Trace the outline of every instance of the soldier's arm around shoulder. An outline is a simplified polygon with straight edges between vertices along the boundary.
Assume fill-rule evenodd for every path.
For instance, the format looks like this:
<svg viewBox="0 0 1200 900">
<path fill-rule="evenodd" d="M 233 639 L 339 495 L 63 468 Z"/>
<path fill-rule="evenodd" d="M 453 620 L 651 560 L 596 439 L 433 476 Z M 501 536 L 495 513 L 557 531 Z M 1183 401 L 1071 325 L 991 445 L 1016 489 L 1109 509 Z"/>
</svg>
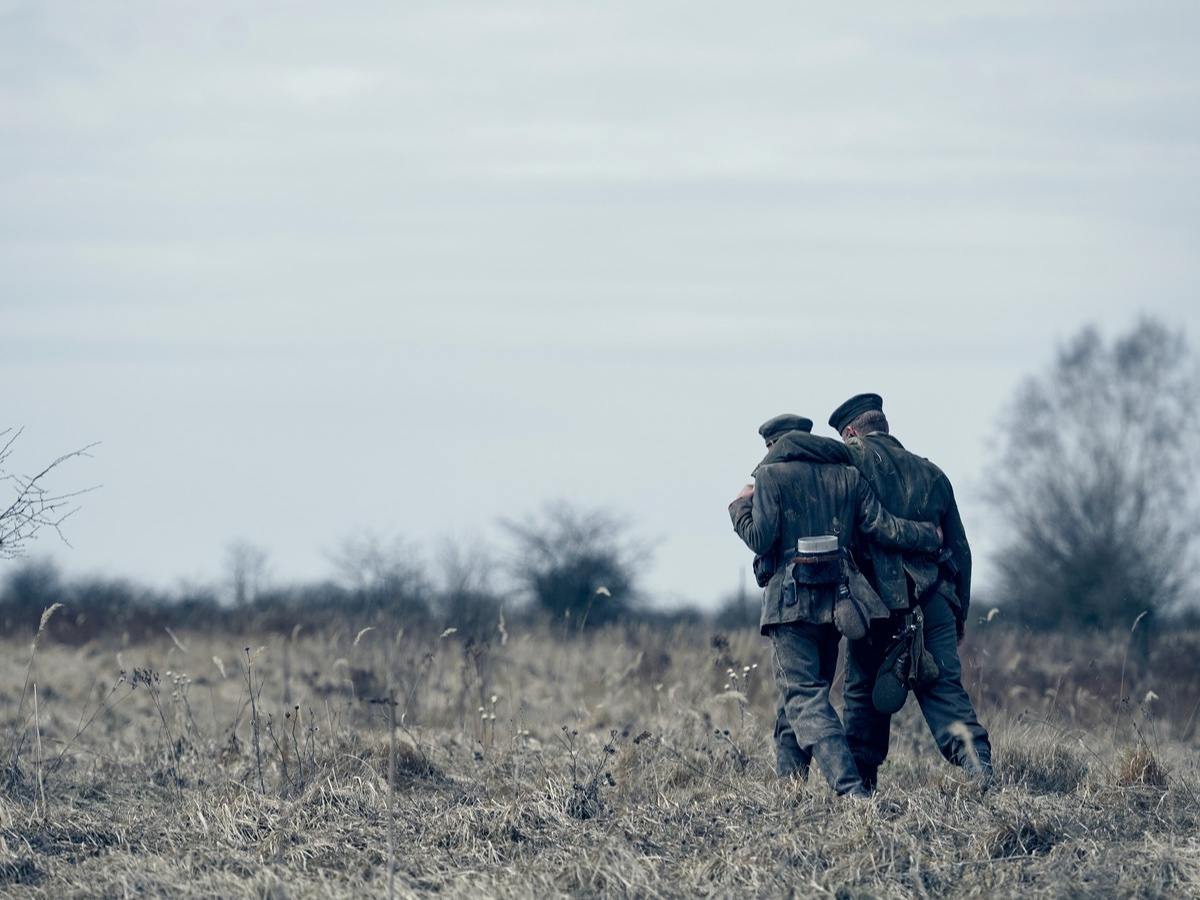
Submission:
<svg viewBox="0 0 1200 900">
<path fill-rule="evenodd" d="M 941 544 L 936 524 L 897 518 L 883 508 L 871 487 L 855 469 L 849 469 L 853 476 L 851 481 L 855 483 L 856 529 L 864 536 L 883 547 L 899 550 L 933 552 L 937 550 Z"/>
</svg>

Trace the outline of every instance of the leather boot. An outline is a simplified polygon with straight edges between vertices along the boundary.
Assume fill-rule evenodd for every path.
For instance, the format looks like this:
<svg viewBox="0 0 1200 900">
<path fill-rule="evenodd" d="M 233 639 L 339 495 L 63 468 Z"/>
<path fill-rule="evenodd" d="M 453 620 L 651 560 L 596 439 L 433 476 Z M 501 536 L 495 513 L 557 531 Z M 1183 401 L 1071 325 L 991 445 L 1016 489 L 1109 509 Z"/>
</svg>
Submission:
<svg viewBox="0 0 1200 900">
<path fill-rule="evenodd" d="M 873 794 L 877 791 L 878 767 L 865 764 L 860 760 L 856 762 L 860 777 L 863 783 L 864 788 L 868 794 Z"/>
<path fill-rule="evenodd" d="M 829 785 L 839 796 L 868 797 L 853 756 L 844 737 L 838 736 L 826 738 L 814 745 L 812 753 Z"/>
</svg>

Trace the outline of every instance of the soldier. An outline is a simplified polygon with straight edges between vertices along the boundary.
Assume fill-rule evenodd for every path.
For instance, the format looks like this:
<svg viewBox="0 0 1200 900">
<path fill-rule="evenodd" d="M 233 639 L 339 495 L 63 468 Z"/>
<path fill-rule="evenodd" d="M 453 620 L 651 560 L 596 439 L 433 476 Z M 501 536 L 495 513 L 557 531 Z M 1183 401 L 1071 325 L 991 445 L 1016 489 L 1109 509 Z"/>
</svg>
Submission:
<svg viewBox="0 0 1200 900">
<path fill-rule="evenodd" d="M 811 763 L 811 747 L 800 748 L 786 713 L 783 694 L 779 692 L 776 710 L 777 714 L 774 727 L 777 773 L 780 778 L 796 777 L 806 781 Z M 811 433 L 813 420 L 788 413 L 768 420 L 758 430 L 769 452 L 780 437 L 791 431 Z M 759 588 L 765 587 L 775 567 L 774 561 L 762 555 L 756 555 L 753 568 Z"/>
<path fill-rule="evenodd" d="M 828 422 L 841 436 L 856 468 L 874 490 L 884 508 L 894 515 L 938 524 L 943 532 L 945 550 L 938 556 L 917 552 L 896 553 L 867 547 L 859 563 L 886 605 L 897 611 L 891 619 L 874 622 L 865 640 L 848 642 L 844 707 L 846 736 L 865 786 L 874 791 L 878 769 L 888 754 L 891 714 L 878 710 L 877 678 L 889 677 L 881 670 L 897 632 L 897 619 L 918 608 L 924 647 L 936 665 L 937 672 L 916 680 L 913 692 L 942 755 L 952 763 L 961 766 L 986 789 L 993 783 L 990 742 L 963 685 L 958 646 L 963 640 L 970 598 L 971 552 L 949 480 L 935 464 L 906 450 L 891 434 L 880 395 L 870 393 L 853 396 L 832 413 Z M 907 686 L 900 690 L 899 706 L 907 695 Z"/>
<path fill-rule="evenodd" d="M 752 551 L 764 557 L 773 553 L 780 562 L 764 589 L 760 619 L 761 632 L 770 638 L 776 680 L 798 747 L 810 748 L 831 788 L 840 796 L 867 797 L 842 725 L 828 698 L 836 664 L 840 634 L 834 624 L 834 605 L 838 576 L 826 576 L 824 563 L 809 569 L 795 551 L 801 539 L 833 535 L 836 558 L 860 535 L 896 550 L 936 551 L 941 541 L 940 529 L 931 524 L 896 519 L 885 511 L 857 470 L 837 461 L 846 451 L 837 441 L 793 430 L 787 434 L 791 448 L 786 459 L 761 463 L 754 472 L 756 483 L 746 485 L 728 507 L 735 530 Z"/>
</svg>

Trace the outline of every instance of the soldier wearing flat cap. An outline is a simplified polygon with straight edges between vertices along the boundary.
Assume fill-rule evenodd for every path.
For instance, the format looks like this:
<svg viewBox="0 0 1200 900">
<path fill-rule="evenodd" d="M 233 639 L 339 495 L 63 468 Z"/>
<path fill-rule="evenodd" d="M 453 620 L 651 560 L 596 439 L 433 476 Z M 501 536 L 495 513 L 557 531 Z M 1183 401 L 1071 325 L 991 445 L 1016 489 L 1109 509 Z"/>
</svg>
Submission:
<svg viewBox="0 0 1200 900">
<path fill-rule="evenodd" d="M 783 693 L 778 695 L 774 733 L 777 773 L 780 778 L 793 777 L 807 779 L 811 761 L 811 748 L 801 748 L 796 739 L 794 731 L 787 716 Z M 794 431 L 811 434 L 813 421 L 809 418 L 791 414 L 783 414 L 772 418 L 759 427 L 758 431 L 769 451 L 782 436 Z M 754 556 L 753 568 L 759 587 L 765 587 L 777 566 L 775 554 L 759 555 Z"/>
<path fill-rule="evenodd" d="M 791 431 L 797 431 L 811 433 L 814 421 L 806 417 L 790 414 L 782 414 L 768 420 L 759 427 L 758 432 L 763 438 L 768 449 L 772 447 L 778 438 Z"/>
<path fill-rule="evenodd" d="M 941 535 L 936 526 L 895 518 L 884 510 L 856 469 L 846 465 L 846 450 L 838 441 L 812 435 L 793 426 L 811 422 L 800 417 L 775 417 L 759 429 L 771 450 L 754 472 L 755 484 L 744 487 L 728 508 L 737 535 L 759 556 L 792 559 L 772 572 L 763 592 L 759 629 L 771 639 L 773 666 L 785 713 L 798 748 L 810 749 L 830 787 L 840 796 L 867 796 L 840 720 L 829 699 L 841 635 L 834 623 L 836 583 L 817 579 L 808 581 L 797 579 L 798 541 L 818 537 L 833 539 L 835 558 L 839 547 L 850 547 L 858 534 L 899 550 L 937 551 Z M 770 460 L 775 446 L 786 441 L 789 447 L 787 459 Z"/>
<path fill-rule="evenodd" d="M 964 768 L 985 788 L 993 782 L 990 740 L 963 685 L 958 646 L 962 641 L 970 599 L 971 553 L 950 482 L 935 464 L 909 451 L 891 434 L 880 394 L 862 393 L 850 398 L 833 411 L 828 422 L 842 438 L 853 463 L 873 489 L 883 507 L 896 516 L 939 524 L 944 534 L 944 548 L 940 556 L 923 552 L 896 552 L 869 546 L 860 556 L 860 565 L 885 603 L 894 610 L 893 619 L 874 621 L 865 639 L 848 643 L 844 705 L 847 737 L 865 786 L 874 789 L 880 764 L 887 758 L 891 715 L 878 710 L 872 694 L 903 614 L 919 606 L 924 648 L 936 662 L 937 676 L 917 681 L 913 692 L 942 755 L 949 761 Z M 970 734 L 969 747 L 961 736 L 963 725 Z"/>
</svg>

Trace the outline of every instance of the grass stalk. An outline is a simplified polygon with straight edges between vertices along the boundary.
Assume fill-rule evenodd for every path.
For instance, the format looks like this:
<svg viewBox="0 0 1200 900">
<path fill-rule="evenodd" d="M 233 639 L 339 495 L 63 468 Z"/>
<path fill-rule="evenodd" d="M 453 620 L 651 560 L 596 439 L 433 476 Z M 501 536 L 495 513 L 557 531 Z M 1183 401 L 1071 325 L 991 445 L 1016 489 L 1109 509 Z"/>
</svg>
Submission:
<svg viewBox="0 0 1200 900">
<path fill-rule="evenodd" d="M 40 732 L 40 724 L 37 685 L 35 681 L 32 691 L 34 715 L 35 753 L 34 765 L 36 781 L 41 804 L 41 812 L 44 817 L 48 811 L 48 805 L 45 792 L 42 761 L 42 748 Z"/>
<path fill-rule="evenodd" d="M 39 642 L 49 622 L 55 613 L 64 606 L 60 603 L 54 603 L 43 611 L 30 651 L 30 656 L 26 668 L 25 677 L 15 719 L 17 723 L 12 735 L 9 752 L 5 755 L 9 757 L 9 771 L 13 773 L 18 771 L 19 758 L 25 737 L 25 730 L 23 716 L 24 706 L 32 681 L 32 675 Z"/>
<path fill-rule="evenodd" d="M 260 790 L 260 794 L 265 795 L 265 782 L 263 773 L 260 726 L 257 703 L 257 698 L 253 680 L 253 666 L 250 648 L 246 646 L 244 650 L 246 658 L 246 679 L 251 709 L 252 737 L 252 745 L 255 758 L 255 764 Z"/>
<path fill-rule="evenodd" d="M 387 852 L 388 864 L 387 895 L 390 900 L 394 897 L 395 863 L 395 791 L 396 761 L 396 704 L 394 691 L 389 685 L 387 707 L 388 711 L 389 741 L 387 784 Z"/>
</svg>

